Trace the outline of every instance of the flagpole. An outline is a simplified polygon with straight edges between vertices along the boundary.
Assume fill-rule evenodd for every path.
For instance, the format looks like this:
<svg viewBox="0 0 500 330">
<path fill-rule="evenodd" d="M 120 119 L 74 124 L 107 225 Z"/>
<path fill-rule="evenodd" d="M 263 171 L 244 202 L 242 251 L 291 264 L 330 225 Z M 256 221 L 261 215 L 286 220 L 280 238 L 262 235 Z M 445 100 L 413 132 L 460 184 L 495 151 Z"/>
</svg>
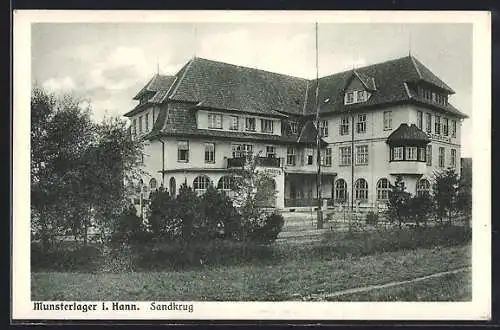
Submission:
<svg viewBox="0 0 500 330">
<path fill-rule="evenodd" d="M 315 25 L 316 55 L 316 89 L 315 93 L 316 127 L 316 139 L 317 161 L 317 206 L 317 229 L 322 229 L 323 227 L 322 199 L 322 191 L 321 187 L 322 183 L 321 176 L 321 162 L 320 139 L 320 126 L 319 95 L 319 78 L 318 43 L 318 25 L 317 21 Z"/>
</svg>

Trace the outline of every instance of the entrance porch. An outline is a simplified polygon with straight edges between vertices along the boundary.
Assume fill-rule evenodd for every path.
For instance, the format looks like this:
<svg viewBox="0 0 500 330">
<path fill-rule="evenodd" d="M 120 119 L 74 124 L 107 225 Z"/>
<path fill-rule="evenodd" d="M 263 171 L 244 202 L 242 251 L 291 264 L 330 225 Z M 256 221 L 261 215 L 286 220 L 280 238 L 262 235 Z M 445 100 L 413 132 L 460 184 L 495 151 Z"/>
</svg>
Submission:
<svg viewBox="0 0 500 330">
<path fill-rule="evenodd" d="M 308 173 L 285 173 L 285 195 L 284 204 L 285 208 L 298 207 L 314 207 L 318 206 L 317 195 L 317 174 L 310 172 Z M 321 194 L 323 202 L 321 204 L 323 205 L 325 199 L 328 206 L 333 206 L 332 185 L 335 174 L 327 173 L 329 174 L 322 174 Z"/>
</svg>

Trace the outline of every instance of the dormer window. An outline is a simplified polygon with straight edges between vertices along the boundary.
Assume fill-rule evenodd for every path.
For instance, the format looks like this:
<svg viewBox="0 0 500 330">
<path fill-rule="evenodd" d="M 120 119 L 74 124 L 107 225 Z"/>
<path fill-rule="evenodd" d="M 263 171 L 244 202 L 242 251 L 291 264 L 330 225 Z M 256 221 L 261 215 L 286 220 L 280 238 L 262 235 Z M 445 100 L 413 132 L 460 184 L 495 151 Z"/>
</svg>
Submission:
<svg viewBox="0 0 500 330">
<path fill-rule="evenodd" d="M 354 92 L 347 92 L 345 98 L 345 104 L 350 104 L 354 103 Z"/>
<path fill-rule="evenodd" d="M 297 122 L 293 121 L 291 123 L 290 121 L 290 126 L 291 132 L 292 134 L 296 134 L 298 129 L 298 125 Z"/>
<path fill-rule="evenodd" d="M 346 105 L 355 103 L 359 103 L 366 102 L 368 99 L 370 95 L 367 91 L 363 90 L 358 90 L 360 91 L 350 91 L 345 93 L 345 100 L 344 100 Z"/>
</svg>

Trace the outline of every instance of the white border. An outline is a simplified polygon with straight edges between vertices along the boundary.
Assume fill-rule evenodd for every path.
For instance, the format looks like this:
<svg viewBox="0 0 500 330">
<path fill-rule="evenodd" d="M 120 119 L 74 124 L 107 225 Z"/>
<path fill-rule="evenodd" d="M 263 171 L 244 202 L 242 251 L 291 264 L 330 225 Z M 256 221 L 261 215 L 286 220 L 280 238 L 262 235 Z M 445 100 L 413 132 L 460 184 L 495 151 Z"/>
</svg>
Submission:
<svg viewBox="0 0 500 330">
<path fill-rule="evenodd" d="M 491 61 L 491 21 L 489 12 L 459 12 L 345 11 L 339 12 L 327 11 L 315 12 L 237 11 L 97 11 L 14 11 L 14 56 L 13 63 L 14 81 L 13 136 L 13 232 L 12 319 L 198 319 L 214 320 L 218 319 L 303 320 L 334 320 L 338 319 L 361 320 L 488 320 L 491 316 L 491 267 L 490 234 L 491 178 L 490 157 Z M 473 302 L 437 303 L 382 303 L 328 302 L 324 303 L 302 302 L 282 302 L 278 303 L 262 302 L 194 302 L 194 313 L 147 311 L 148 302 L 144 302 L 141 311 L 132 313 L 114 312 L 33 312 L 30 296 L 30 271 L 29 262 L 30 240 L 30 152 L 30 97 L 31 79 L 30 24 L 37 22 L 245 22 L 315 22 L 342 23 L 473 23 L 473 133 L 474 144 L 473 157 Z"/>
</svg>

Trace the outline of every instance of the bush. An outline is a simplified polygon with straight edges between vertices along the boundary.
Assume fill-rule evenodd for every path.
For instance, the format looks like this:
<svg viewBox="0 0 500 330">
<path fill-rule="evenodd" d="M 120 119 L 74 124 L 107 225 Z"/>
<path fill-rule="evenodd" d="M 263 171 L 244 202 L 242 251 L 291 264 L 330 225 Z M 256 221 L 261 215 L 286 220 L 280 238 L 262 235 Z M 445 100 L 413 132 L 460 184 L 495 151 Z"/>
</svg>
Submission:
<svg viewBox="0 0 500 330">
<path fill-rule="evenodd" d="M 113 228 L 113 232 L 111 236 L 111 242 L 113 245 L 128 244 L 143 244 L 150 238 L 145 231 L 145 227 L 142 220 L 136 213 L 136 209 L 134 205 L 130 205 L 127 209 L 126 208 L 118 218 Z"/>
<path fill-rule="evenodd" d="M 273 247 L 266 245 L 244 242 L 216 239 L 209 242 L 193 242 L 188 245 L 181 242 L 168 242 L 145 249 L 134 256 L 134 269 L 139 270 L 175 270 L 196 268 L 214 265 L 235 265 L 243 263 L 265 263 L 274 260 L 278 257 L 275 253 Z"/>
<path fill-rule="evenodd" d="M 34 271 L 44 270 L 59 271 L 72 271 L 93 272 L 99 270 L 103 257 L 102 250 L 100 247 L 92 245 L 82 246 L 73 246 L 73 247 L 61 244 L 59 246 L 44 250 L 42 250 L 40 244 L 36 243 L 31 243 L 31 270 Z"/>
<path fill-rule="evenodd" d="M 217 190 L 212 186 L 209 187 L 201 198 L 199 208 L 199 215 L 202 222 L 198 221 L 196 237 L 201 240 L 209 240 L 217 238 L 228 239 L 235 239 L 239 236 L 241 219 L 229 197 Z"/>
<path fill-rule="evenodd" d="M 369 211 L 366 216 L 366 224 L 370 224 L 375 225 L 378 223 L 378 218 L 379 218 L 378 214 L 373 212 L 374 211 Z"/>
<path fill-rule="evenodd" d="M 257 221 L 253 222 L 254 226 L 251 230 L 248 235 L 249 240 L 252 241 L 262 243 L 270 243 L 274 242 L 281 231 L 283 227 L 284 223 L 284 219 L 282 215 L 276 212 L 272 212 L 274 213 L 268 215 L 264 215 L 263 221 Z"/>
</svg>

